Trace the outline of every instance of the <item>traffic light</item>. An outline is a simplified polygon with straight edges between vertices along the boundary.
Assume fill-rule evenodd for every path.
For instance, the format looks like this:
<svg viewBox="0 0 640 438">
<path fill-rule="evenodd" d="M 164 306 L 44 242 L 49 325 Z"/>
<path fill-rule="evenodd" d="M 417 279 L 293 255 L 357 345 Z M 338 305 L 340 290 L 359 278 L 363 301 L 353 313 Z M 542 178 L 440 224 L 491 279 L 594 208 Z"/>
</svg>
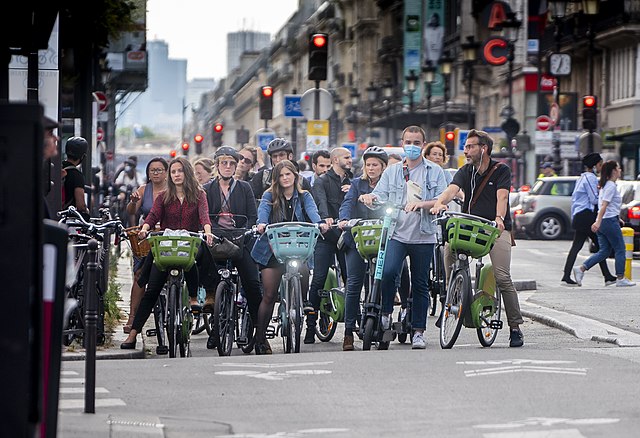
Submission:
<svg viewBox="0 0 640 438">
<path fill-rule="evenodd" d="M 201 134 L 197 134 L 194 136 L 194 140 L 196 147 L 196 154 L 200 155 L 201 153 L 202 155 L 202 143 L 204 139 L 204 138 Z"/>
<path fill-rule="evenodd" d="M 189 143 L 185 142 L 183 142 L 181 146 L 183 151 L 183 154 L 186 156 L 188 156 L 189 152 Z"/>
<path fill-rule="evenodd" d="M 266 85 L 261 87 L 259 94 L 259 104 L 260 120 L 271 120 L 273 117 L 273 87 Z"/>
<path fill-rule="evenodd" d="M 445 140 L 445 145 L 447 152 L 447 154 L 452 158 L 455 154 L 455 140 L 456 136 L 454 131 L 446 131 L 444 136 Z"/>
<path fill-rule="evenodd" d="M 316 81 L 327 80 L 327 75 L 328 41 L 329 43 L 328 34 L 324 33 L 315 33 L 310 35 L 309 42 L 309 70 L 308 79 Z"/>
<path fill-rule="evenodd" d="M 597 97 L 590 95 L 583 96 L 582 124 L 583 129 L 587 130 L 592 131 L 596 130 L 597 126 Z"/>
<path fill-rule="evenodd" d="M 212 143 L 214 147 L 218 147 L 222 146 L 222 142 L 223 132 L 224 127 L 222 123 L 215 123 L 213 127 L 213 143 Z"/>
<path fill-rule="evenodd" d="M 175 149 L 170 151 L 170 156 L 171 158 L 175 158 L 177 156 L 177 152 Z"/>
</svg>

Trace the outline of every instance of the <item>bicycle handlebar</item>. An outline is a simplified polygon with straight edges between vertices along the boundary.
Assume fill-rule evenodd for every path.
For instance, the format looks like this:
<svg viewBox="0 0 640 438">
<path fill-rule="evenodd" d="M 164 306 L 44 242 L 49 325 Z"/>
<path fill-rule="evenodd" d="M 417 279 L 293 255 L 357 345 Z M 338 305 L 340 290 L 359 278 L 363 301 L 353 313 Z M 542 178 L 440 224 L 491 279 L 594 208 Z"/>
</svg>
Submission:
<svg viewBox="0 0 640 438">
<path fill-rule="evenodd" d="M 124 227 L 122 223 L 119 219 L 111 220 L 101 224 L 97 224 L 86 221 L 77 209 L 73 206 L 69 206 L 66 210 L 61 211 L 56 214 L 60 217 L 59 223 L 66 223 L 65 221 L 72 218 L 76 223 L 71 223 L 72 226 L 82 226 L 87 228 L 89 233 L 99 233 L 104 231 L 107 229 L 117 229 L 120 235 L 125 235 Z"/>
<path fill-rule="evenodd" d="M 433 222 L 447 220 L 451 217 L 461 217 L 481 222 L 492 226 L 497 228 L 497 222 L 489 220 L 482 217 L 466 213 L 443 210 L 436 217 Z"/>
</svg>

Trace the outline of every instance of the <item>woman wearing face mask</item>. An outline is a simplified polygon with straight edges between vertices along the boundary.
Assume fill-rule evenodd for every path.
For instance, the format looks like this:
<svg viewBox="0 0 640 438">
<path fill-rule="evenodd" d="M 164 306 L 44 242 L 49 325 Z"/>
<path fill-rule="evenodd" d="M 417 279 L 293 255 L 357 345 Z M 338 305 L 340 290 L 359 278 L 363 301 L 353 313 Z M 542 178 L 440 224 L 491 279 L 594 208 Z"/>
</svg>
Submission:
<svg viewBox="0 0 640 438">
<path fill-rule="evenodd" d="M 339 215 L 340 221 L 338 225 L 340 229 L 344 229 L 348 220 L 357 218 L 362 219 L 379 219 L 385 213 L 381 210 L 370 210 L 357 201 L 360 195 L 371 193 L 387 166 L 388 156 L 384 149 L 373 145 L 363 152 L 364 171 L 362 177 L 353 180 L 349 189 L 339 209 Z M 366 267 L 365 262 L 359 254 L 350 230 L 346 230 L 343 235 L 345 240 L 344 247 L 347 270 L 347 282 L 345 304 L 345 332 L 343 342 L 343 351 L 354 351 L 354 332 L 356 328 L 356 322 L 360 306 L 360 294 L 363 286 Z"/>
</svg>

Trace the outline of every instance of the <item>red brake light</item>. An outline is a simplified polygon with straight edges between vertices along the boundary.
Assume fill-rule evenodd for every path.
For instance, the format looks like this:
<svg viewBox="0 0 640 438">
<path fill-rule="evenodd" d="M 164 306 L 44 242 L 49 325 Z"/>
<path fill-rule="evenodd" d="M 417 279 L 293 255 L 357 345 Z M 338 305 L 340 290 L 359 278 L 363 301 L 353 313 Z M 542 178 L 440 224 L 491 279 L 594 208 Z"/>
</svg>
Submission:
<svg viewBox="0 0 640 438">
<path fill-rule="evenodd" d="M 627 215 L 629 219 L 640 219 L 640 206 L 635 206 L 630 208 L 629 207 Z"/>
</svg>

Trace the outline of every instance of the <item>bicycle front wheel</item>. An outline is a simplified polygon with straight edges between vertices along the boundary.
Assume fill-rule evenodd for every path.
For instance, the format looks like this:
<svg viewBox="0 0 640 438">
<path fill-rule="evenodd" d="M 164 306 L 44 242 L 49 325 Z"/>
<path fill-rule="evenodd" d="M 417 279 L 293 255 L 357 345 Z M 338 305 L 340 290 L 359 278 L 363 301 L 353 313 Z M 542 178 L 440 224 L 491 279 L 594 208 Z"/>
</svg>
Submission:
<svg viewBox="0 0 640 438">
<path fill-rule="evenodd" d="M 490 347 L 494 342 L 498 334 L 499 328 L 502 324 L 500 323 L 501 319 L 501 310 L 502 304 L 500 291 L 496 287 L 495 296 L 497 303 L 495 314 L 487 318 L 487 321 L 482 320 L 482 327 L 477 329 L 477 335 L 480 342 L 483 347 Z"/>
<path fill-rule="evenodd" d="M 336 331 L 338 322 L 332 317 L 332 313 L 335 313 L 330 296 L 322 297 L 318 311 L 317 326 L 316 334 L 319 340 L 323 342 L 329 342 L 333 337 Z M 332 294 L 334 291 L 327 291 L 327 294 Z"/>
<path fill-rule="evenodd" d="M 289 324 L 291 332 L 292 349 L 294 353 L 300 353 L 300 343 L 302 327 L 302 301 L 300 279 L 296 276 L 291 277 L 289 280 L 290 301 L 288 309 Z"/>
<path fill-rule="evenodd" d="M 178 340 L 180 326 L 179 328 L 178 305 L 178 289 L 176 284 L 172 284 L 169 289 L 167 300 L 168 302 L 167 329 L 167 338 L 170 358 L 174 358 L 177 356 Z"/>
<path fill-rule="evenodd" d="M 431 299 L 430 308 L 430 315 L 435 317 L 438 301 L 438 296 L 446 294 L 445 274 L 444 263 L 444 251 L 442 247 L 437 246 L 434 250 L 434 259 L 433 259 L 430 271 L 430 278 L 429 282 Z"/>
<path fill-rule="evenodd" d="M 214 311 L 212 316 L 213 320 L 213 332 L 212 336 L 216 339 L 219 356 L 227 356 L 231 355 L 234 339 L 234 309 L 235 303 L 233 290 L 230 284 L 225 281 L 223 281 L 218 284 L 215 297 Z"/>
<path fill-rule="evenodd" d="M 450 282 L 443 310 L 441 326 L 440 327 L 440 342 L 441 348 L 446 349 L 452 348 L 456 341 L 460 332 L 468 303 L 467 296 L 471 288 L 471 284 L 468 271 L 462 268 L 456 272 Z"/>
</svg>

